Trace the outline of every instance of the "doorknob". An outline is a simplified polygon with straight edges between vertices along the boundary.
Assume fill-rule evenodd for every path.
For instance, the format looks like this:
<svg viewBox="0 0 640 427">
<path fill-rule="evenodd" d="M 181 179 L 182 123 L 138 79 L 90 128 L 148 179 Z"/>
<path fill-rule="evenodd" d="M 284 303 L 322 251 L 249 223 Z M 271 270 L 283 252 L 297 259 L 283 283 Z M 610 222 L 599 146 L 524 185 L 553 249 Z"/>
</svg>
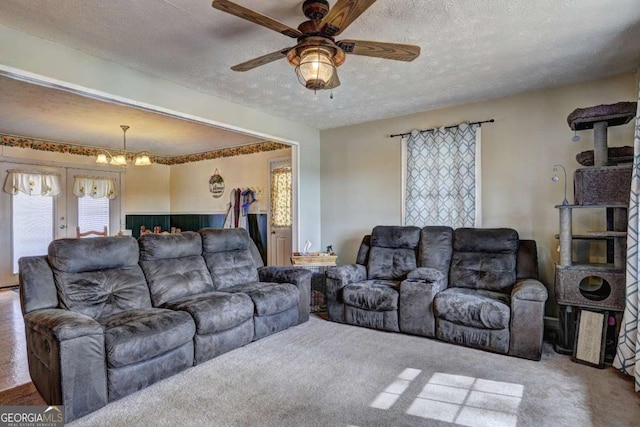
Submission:
<svg viewBox="0 0 640 427">
<path fill-rule="evenodd" d="M 271 231 L 271 234 L 276 234 L 276 232 L 275 231 Z"/>
<path fill-rule="evenodd" d="M 66 225 L 60 225 L 59 228 L 61 229 L 65 229 L 66 227 Z"/>
</svg>

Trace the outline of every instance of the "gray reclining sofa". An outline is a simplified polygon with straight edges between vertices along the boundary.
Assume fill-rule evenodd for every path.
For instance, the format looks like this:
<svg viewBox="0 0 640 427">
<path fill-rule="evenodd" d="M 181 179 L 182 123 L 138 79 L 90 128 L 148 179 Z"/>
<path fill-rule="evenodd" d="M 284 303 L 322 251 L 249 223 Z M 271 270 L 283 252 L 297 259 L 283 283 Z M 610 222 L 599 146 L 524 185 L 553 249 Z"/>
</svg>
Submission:
<svg viewBox="0 0 640 427">
<path fill-rule="evenodd" d="M 538 279 L 536 243 L 532 240 L 520 240 L 516 231 L 511 229 L 484 229 L 462 228 L 454 230 L 448 227 L 429 226 L 421 229 L 417 227 L 378 226 L 362 241 L 355 264 L 335 267 L 327 271 L 327 297 L 329 320 L 384 330 L 437 338 L 445 341 L 533 360 L 540 360 L 542 347 L 544 306 L 548 296 L 546 288 Z"/>
<path fill-rule="evenodd" d="M 308 320 L 311 272 L 287 267 L 263 267 L 261 258 L 245 229 L 204 229 L 198 233 L 192 232 L 170 235 L 144 235 L 137 241 L 129 237 L 103 237 L 88 239 L 59 239 L 50 244 L 47 256 L 24 257 L 19 260 L 20 295 L 25 324 L 29 369 L 32 380 L 47 404 L 64 405 L 67 422 L 96 410 L 108 403 L 197 364 L 261 338 Z"/>
</svg>

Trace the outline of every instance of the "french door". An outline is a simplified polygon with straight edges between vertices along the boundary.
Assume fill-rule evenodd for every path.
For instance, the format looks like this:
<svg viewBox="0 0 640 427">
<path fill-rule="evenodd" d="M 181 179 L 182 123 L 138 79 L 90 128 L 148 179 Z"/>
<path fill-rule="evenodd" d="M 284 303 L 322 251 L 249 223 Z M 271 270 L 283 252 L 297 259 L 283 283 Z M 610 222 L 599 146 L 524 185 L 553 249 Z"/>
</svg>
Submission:
<svg viewBox="0 0 640 427">
<path fill-rule="evenodd" d="M 45 255 L 49 244 L 54 238 L 76 238 L 76 227 L 98 227 L 100 231 L 106 224 L 110 235 L 116 234 L 120 227 L 121 219 L 121 196 L 111 200 L 83 197 L 84 201 L 73 194 L 74 178 L 78 175 L 91 175 L 115 178 L 116 188 L 120 188 L 120 172 L 92 171 L 92 170 L 1 162 L 0 167 L 0 180 L 3 184 L 9 170 L 23 170 L 36 173 L 43 172 L 56 174 L 60 177 L 62 192 L 56 196 L 30 196 L 20 193 L 12 195 L 0 190 L 0 250 L 0 288 L 18 284 L 18 259 L 23 256 Z"/>
</svg>

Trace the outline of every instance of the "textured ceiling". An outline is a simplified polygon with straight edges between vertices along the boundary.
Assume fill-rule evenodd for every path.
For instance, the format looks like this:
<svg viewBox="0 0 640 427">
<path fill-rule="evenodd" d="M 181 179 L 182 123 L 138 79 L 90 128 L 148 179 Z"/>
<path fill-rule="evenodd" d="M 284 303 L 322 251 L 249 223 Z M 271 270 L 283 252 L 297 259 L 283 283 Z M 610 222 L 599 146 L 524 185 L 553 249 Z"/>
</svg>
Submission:
<svg viewBox="0 0 640 427">
<path fill-rule="evenodd" d="M 171 157 L 254 143 L 262 141 L 253 136 L 246 135 L 206 125 L 149 112 L 134 108 L 96 100 L 65 91 L 41 86 L 0 76 L 0 133 L 38 139 L 111 149 L 123 149 L 123 135 L 120 124 L 131 126 L 127 133 L 127 149 L 134 152 L 146 150 L 154 155 Z"/>
<path fill-rule="evenodd" d="M 291 66 L 283 59 L 244 73 L 230 71 L 230 66 L 295 44 L 295 40 L 212 8 L 210 0 L 118 0 L 104 1 L 72 0 L 3 0 L 0 4 L 0 24 L 68 46 L 180 84 L 187 87 L 320 129 L 324 129 L 567 84 L 635 71 L 640 63 L 640 6 L 638 0 L 484 0 L 419 1 L 378 0 L 337 39 L 347 38 L 416 44 L 422 48 L 421 57 L 410 63 L 348 55 L 344 65 L 338 69 L 342 85 L 334 91 L 333 100 L 324 92 L 313 93 L 300 85 Z M 240 4 L 295 27 L 304 20 L 300 0 L 236 0 Z M 119 122 L 109 124 L 109 133 L 117 137 Z M 135 139 L 136 128 L 132 126 L 131 141 Z"/>
</svg>

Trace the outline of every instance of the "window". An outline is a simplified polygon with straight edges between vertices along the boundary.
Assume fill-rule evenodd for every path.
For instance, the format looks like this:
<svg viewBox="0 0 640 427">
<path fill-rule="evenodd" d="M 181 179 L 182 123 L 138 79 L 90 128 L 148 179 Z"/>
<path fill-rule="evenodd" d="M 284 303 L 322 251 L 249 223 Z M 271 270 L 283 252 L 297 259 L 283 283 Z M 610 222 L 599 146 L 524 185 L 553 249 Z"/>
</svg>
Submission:
<svg viewBox="0 0 640 427">
<path fill-rule="evenodd" d="M 85 233 L 89 231 L 95 231 L 102 232 L 106 225 L 108 231 L 110 220 L 110 200 L 117 198 L 117 187 L 115 178 L 78 175 L 74 176 L 73 194 L 77 196 L 77 224 L 79 232 Z M 89 237 L 97 237 L 95 236 L 86 236 Z"/>
<path fill-rule="evenodd" d="M 272 170 L 271 175 L 271 227 L 292 227 L 292 178 L 291 167 L 283 167 Z"/>
<path fill-rule="evenodd" d="M 107 198 L 100 198 L 96 199 L 91 197 L 78 197 L 78 226 L 81 232 L 92 231 L 102 231 L 105 226 L 109 227 L 110 212 L 109 207 L 111 201 Z"/>
<path fill-rule="evenodd" d="M 30 196 L 20 192 L 12 196 L 12 223 L 13 273 L 18 274 L 18 261 L 20 257 L 27 256 L 46 255 L 49 243 L 54 239 L 54 198 L 49 196 L 34 195 Z"/>
</svg>

